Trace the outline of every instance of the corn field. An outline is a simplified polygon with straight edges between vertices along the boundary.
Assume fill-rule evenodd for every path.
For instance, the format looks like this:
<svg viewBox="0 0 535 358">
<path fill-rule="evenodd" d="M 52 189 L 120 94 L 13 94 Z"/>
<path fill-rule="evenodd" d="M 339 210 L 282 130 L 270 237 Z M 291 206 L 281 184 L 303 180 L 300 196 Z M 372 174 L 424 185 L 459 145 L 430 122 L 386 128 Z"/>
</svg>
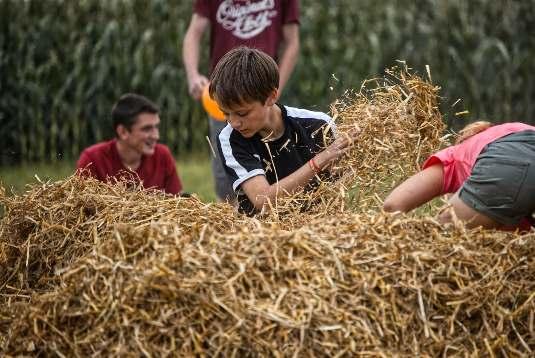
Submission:
<svg viewBox="0 0 535 358">
<path fill-rule="evenodd" d="M 76 159 L 83 148 L 97 141 L 112 137 L 109 111 L 122 92 L 137 92 L 148 96 L 161 107 L 161 140 L 180 156 L 209 149 L 205 139 L 208 130 L 205 114 L 200 105 L 188 96 L 185 75 L 180 56 L 183 36 L 191 17 L 192 1 L 171 0 L 0 0 L 0 165 L 24 162 Z M 284 103 L 326 111 L 331 103 L 349 89 L 358 89 L 364 79 L 377 75 L 401 59 L 420 73 L 430 65 L 433 82 L 442 87 L 442 111 L 449 127 L 457 128 L 469 121 L 482 118 L 497 122 L 516 120 L 535 123 L 534 57 L 535 53 L 535 2 L 531 0 L 402 0 L 396 1 L 348 0 L 301 1 L 301 52 L 299 61 L 283 97 Z M 207 40 L 206 35 L 202 65 L 205 73 L 207 68 Z M 455 116 L 466 109 L 469 115 Z"/>
</svg>

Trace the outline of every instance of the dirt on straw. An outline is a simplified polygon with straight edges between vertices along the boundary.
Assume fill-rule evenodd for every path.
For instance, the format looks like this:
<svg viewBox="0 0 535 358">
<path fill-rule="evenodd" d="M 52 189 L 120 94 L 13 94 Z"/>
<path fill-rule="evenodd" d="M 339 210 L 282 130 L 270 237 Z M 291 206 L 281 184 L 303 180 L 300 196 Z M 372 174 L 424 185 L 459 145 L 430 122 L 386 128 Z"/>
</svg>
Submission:
<svg viewBox="0 0 535 358">
<path fill-rule="evenodd" d="M 385 214 L 376 210 L 382 194 L 395 181 L 413 173 L 423 158 L 442 145 L 443 127 L 438 108 L 437 88 L 402 69 L 371 90 L 363 88 L 360 93 L 337 104 L 338 128 L 343 134 L 356 124 L 363 130 L 355 147 L 339 165 L 343 171 L 340 181 L 320 186 L 319 192 L 276 202 L 278 211 L 260 219 L 240 216 L 227 204 L 205 204 L 194 198 L 174 198 L 125 183 L 113 186 L 75 176 L 52 184 L 36 184 L 22 196 L 9 196 L 0 189 L 0 202 L 6 209 L 0 225 L 0 351 L 2 355 L 117 356 L 439 356 L 532 356 L 535 345 L 535 235 L 465 229 L 459 222 L 444 228 L 429 216 Z M 300 212 L 304 198 L 316 202 L 308 213 Z"/>
</svg>

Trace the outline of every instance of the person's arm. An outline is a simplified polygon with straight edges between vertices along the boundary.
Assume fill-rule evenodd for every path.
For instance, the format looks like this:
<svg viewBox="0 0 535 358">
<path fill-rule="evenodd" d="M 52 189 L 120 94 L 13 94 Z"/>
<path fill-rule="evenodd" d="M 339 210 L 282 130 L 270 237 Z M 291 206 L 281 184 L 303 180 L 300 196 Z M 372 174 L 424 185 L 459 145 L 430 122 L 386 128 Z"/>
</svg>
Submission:
<svg viewBox="0 0 535 358">
<path fill-rule="evenodd" d="M 84 150 L 81 154 L 77 162 L 76 168 L 77 166 L 76 172 L 80 175 L 82 175 L 86 177 L 91 177 L 91 176 L 98 179 L 99 177 L 94 163 L 89 154 Z"/>
<path fill-rule="evenodd" d="M 202 90 L 208 83 L 207 77 L 199 73 L 198 66 L 199 68 L 200 48 L 201 40 L 205 31 L 209 25 L 209 19 L 194 13 L 188 28 L 184 37 L 182 52 L 183 60 L 187 76 L 189 94 L 195 99 L 198 100 L 201 98 Z"/>
<path fill-rule="evenodd" d="M 279 71 L 280 75 L 279 82 L 279 96 L 288 81 L 297 61 L 300 46 L 299 31 L 299 25 L 296 23 L 289 23 L 284 25 L 283 26 L 282 31 L 283 35 L 282 46 L 279 63 Z"/>
<path fill-rule="evenodd" d="M 394 212 L 396 211 L 407 212 L 426 203 L 436 197 L 442 194 L 443 188 L 443 182 L 444 172 L 442 163 L 438 163 L 427 168 L 410 177 L 392 191 L 383 202 L 383 209 L 388 212 Z"/>
<path fill-rule="evenodd" d="M 269 203 L 274 203 L 276 198 L 292 195 L 306 185 L 318 172 L 313 169 L 311 165 L 307 163 L 291 174 L 275 183 L 270 185 L 263 175 L 254 176 L 241 184 L 241 187 L 249 199 L 258 210 L 266 209 Z M 324 169 L 343 155 L 348 149 L 353 140 L 347 136 L 341 136 L 324 150 L 316 155 L 313 159 L 315 165 L 320 169 Z"/>
<path fill-rule="evenodd" d="M 169 194 L 179 195 L 183 188 L 182 183 L 179 177 L 177 172 L 175 160 L 170 152 L 168 152 L 167 161 L 167 167 L 166 172 L 167 174 L 165 180 L 165 192 Z"/>
</svg>

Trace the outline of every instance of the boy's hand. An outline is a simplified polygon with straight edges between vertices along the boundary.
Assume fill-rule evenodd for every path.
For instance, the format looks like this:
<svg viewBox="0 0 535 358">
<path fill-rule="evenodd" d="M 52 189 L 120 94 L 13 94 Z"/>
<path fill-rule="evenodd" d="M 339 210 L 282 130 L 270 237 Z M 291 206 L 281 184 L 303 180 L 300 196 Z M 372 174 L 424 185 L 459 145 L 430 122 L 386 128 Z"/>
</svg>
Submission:
<svg viewBox="0 0 535 358">
<path fill-rule="evenodd" d="M 339 137 L 324 150 L 315 156 L 314 160 L 322 170 L 337 160 L 345 153 L 349 150 L 355 141 L 360 132 L 360 128 L 356 126 L 346 133 L 342 133 Z"/>
</svg>

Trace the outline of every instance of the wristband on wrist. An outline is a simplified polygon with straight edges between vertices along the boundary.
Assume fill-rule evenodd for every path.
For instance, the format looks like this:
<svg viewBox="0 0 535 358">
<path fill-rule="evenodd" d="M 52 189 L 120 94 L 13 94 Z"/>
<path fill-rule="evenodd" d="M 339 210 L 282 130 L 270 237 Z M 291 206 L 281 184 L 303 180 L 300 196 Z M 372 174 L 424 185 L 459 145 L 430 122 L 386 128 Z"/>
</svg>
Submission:
<svg viewBox="0 0 535 358">
<path fill-rule="evenodd" d="M 313 158 L 311 159 L 310 159 L 308 163 L 310 168 L 311 168 L 314 173 L 317 174 L 320 172 L 321 172 L 321 168 L 316 164 Z"/>
</svg>

